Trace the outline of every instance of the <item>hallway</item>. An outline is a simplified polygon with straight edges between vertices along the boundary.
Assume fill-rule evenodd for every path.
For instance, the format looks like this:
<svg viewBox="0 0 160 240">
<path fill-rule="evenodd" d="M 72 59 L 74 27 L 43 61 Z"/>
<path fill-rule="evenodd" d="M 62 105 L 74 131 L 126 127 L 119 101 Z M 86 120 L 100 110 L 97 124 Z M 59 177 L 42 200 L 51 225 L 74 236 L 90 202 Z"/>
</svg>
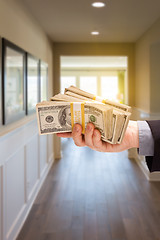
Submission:
<svg viewBox="0 0 160 240">
<path fill-rule="evenodd" d="M 61 160 L 55 162 L 48 175 L 42 187 L 27 219 L 17 239 L 18 240 L 31 240 L 35 239 L 42 240 L 131 240 L 156 240 L 160 239 L 160 230 L 159 226 L 160 220 L 160 182 L 148 182 L 136 163 L 127 158 L 127 152 L 117 153 L 101 153 L 93 151 L 88 148 L 79 148 L 74 145 L 71 139 L 63 139 L 62 144 L 62 150 L 63 156 Z"/>
</svg>

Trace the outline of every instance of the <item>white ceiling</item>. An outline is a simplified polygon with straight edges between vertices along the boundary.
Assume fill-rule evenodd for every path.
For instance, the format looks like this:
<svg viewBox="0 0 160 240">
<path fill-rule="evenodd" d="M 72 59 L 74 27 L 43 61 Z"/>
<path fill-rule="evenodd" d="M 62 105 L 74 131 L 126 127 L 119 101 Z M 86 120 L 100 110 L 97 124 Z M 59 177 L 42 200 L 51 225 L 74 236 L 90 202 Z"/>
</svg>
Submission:
<svg viewBox="0 0 160 240">
<path fill-rule="evenodd" d="M 160 0 L 105 0 L 106 4 L 106 8 L 98 9 L 91 7 L 92 0 L 18 0 L 24 4 L 35 17 L 43 28 L 49 37 L 55 42 L 125 42 L 134 42 L 157 20 L 160 16 Z M 101 34 L 98 36 L 91 36 L 90 33 L 93 30 L 98 30 Z"/>
</svg>

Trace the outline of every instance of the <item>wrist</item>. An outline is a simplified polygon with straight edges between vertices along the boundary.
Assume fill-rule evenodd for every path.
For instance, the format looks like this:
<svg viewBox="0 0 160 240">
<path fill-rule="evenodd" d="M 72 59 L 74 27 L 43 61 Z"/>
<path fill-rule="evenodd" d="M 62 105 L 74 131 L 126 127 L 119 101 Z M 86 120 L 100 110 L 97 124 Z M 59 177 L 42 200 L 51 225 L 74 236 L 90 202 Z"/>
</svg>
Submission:
<svg viewBox="0 0 160 240">
<path fill-rule="evenodd" d="M 130 148 L 139 148 L 139 134 L 137 121 L 131 121 L 130 119 L 128 126 L 129 127 L 131 136 L 130 135 L 131 139 L 130 144 Z"/>
</svg>

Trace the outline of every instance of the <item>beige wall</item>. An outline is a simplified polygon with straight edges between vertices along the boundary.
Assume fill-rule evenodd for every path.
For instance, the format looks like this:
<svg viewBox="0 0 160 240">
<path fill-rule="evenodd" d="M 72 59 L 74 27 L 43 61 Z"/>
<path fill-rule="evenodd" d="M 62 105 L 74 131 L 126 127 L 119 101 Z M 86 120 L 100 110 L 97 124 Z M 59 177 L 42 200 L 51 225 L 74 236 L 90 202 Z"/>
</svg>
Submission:
<svg viewBox="0 0 160 240">
<path fill-rule="evenodd" d="M 134 44 L 130 43 L 127 44 L 123 43 L 116 44 L 108 43 L 54 43 L 54 92 L 55 94 L 59 92 L 60 90 L 60 56 L 128 56 L 128 90 L 129 88 L 128 103 L 129 105 L 134 106 Z M 55 155 L 58 159 L 61 155 L 61 148 L 60 139 L 55 136 Z"/>
<path fill-rule="evenodd" d="M 132 106 L 134 106 L 134 44 L 130 43 L 112 43 L 114 44 L 108 43 L 54 43 L 54 67 L 55 71 L 54 73 L 55 93 L 58 93 L 60 88 L 60 56 L 128 56 L 128 87 L 129 91 L 128 104 Z"/>
<path fill-rule="evenodd" d="M 52 95 L 53 65 L 53 59 L 52 42 L 50 42 L 46 35 L 39 25 L 27 10 L 27 9 L 20 4 L 21 1 L 7 0 L 0 0 L 0 36 L 5 38 L 14 43 L 28 52 L 39 58 L 43 60 L 49 64 L 49 95 Z"/>
<path fill-rule="evenodd" d="M 0 37 L 5 38 L 10 41 L 17 45 L 38 58 L 48 63 L 48 72 L 49 82 L 48 87 L 49 93 L 49 97 L 53 95 L 53 43 L 49 40 L 47 36 L 38 23 L 32 16 L 25 6 L 21 5 L 21 0 L 0 0 Z M 36 122 L 36 117 L 34 114 L 30 117 L 26 117 L 23 119 L 7 126 L 1 126 L 0 122 L 0 136 L 17 129 L 18 128 L 23 125 L 27 133 L 28 129 L 28 122 L 35 120 Z M 50 140 L 49 145 L 53 153 L 53 136 Z"/>
<path fill-rule="evenodd" d="M 159 55 L 160 51 L 160 18 L 156 23 L 152 25 L 150 29 L 136 42 L 135 49 L 135 80 L 136 78 L 135 85 L 135 106 L 140 109 L 146 112 L 151 113 L 160 113 L 160 93 L 159 95 L 160 85 L 159 73 L 160 65 L 160 59 Z"/>
<path fill-rule="evenodd" d="M 12 240 L 16 238 L 29 212 L 41 186 L 54 160 L 54 153 L 53 148 L 54 144 L 52 135 L 39 136 L 38 132 L 36 116 L 34 113 L 33 115 L 24 117 L 24 118 L 12 124 L 4 126 L 0 126 L 0 205 L 0 240 L 5 239 Z M 38 24 L 26 9 L 27 8 L 22 7 L 19 0 L 0 0 L 0 37 L 3 37 L 14 43 L 28 52 L 48 63 L 49 69 L 49 96 L 51 96 L 53 92 L 52 87 L 53 89 L 53 49 L 52 42 L 50 42 L 43 30 L 40 28 Z M 15 196 L 10 197 L 14 191 Z"/>
</svg>

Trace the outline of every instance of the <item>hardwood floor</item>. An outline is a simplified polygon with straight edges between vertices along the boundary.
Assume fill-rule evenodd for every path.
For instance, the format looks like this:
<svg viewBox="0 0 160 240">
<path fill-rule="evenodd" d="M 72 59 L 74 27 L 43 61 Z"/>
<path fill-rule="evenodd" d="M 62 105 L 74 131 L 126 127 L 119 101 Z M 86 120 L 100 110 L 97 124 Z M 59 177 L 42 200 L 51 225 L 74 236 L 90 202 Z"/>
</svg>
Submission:
<svg viewBox="0 0 160 240">
<path fill-rule="evenodd" d="M 148 182 L 135 162 L 127 159 L 127 152 L 117 153 L 101 153 L 93 151 L 88 148 L 79 148 L 74 145 L 71 139 L 64 139 L 62 144 L 63 158 L 55 162 L 47 177 L 26 221 L 17 239 L 18 240 L 111 240 L 160 240 L 160 182 Z"/>
</svg>

